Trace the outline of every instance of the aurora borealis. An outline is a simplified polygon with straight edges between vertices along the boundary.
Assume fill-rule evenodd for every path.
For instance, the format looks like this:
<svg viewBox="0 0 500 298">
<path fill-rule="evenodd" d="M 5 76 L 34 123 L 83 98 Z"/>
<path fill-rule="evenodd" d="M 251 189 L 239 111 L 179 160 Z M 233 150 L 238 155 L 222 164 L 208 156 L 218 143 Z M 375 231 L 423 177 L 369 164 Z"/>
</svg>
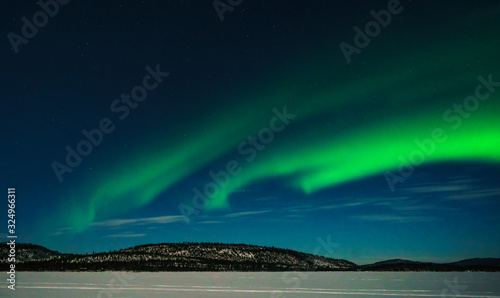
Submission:
<svg viewBox="0 0 500 298">
<path fill-rule="evenodd" d="M 23 203 L 19 203 L 19 228 L 26 240 L 63 251 L 99 251 L 144 243 L 190 241 L 237 242 L 281 247 L 313 252 L 317 237 L 331 236 L 341 246 L 334 256 L 362 263 L 385 258 L 405 258 L 443 261 L 471 257 L 498 257 L 500 216 L 500 71 L 499 5 L 483 1 L 472 4 L 464 1 L 435 4 L 401 1 L 404 9 L 348 64 L 338 44 L 354 41 L 354 26 L 361 26 L 373 18 L 369 11 L 387 8 L 387 1 L 341 3 L 318 1 L 300 3 L 242 3 L 220 21 L 212 6 L 183 1 L 160 4 L 150 1 L 128 5 L 112 2 L 92 4 L 102 12 L 95 14 L 91 4 L 69 2 L 17 55 L 10 49 L 2 49 L 10 75 L 5 77 L 5 129 L 1 135 L 10 143 L 2 148 L 2 180 L 6 189 L 14 184 Z M 80 131 L 96 128 L 102 118 L 110 118 L 117 127 L 60 183 L 50 166 L 53 161 L 64 161 L 66 145 L 74 147 L 83 137 Z M 147 65 L 158 66 L 170 74 L 122 121 L 109 105 L 141 81 Z M 8 21 L 4 21 L 4 35 L 20 26 L 20 16 L 34 14 L 36 4 L 7 9 Z M 209 184 L 218 186 L 207 194 Z"/>
</svg>

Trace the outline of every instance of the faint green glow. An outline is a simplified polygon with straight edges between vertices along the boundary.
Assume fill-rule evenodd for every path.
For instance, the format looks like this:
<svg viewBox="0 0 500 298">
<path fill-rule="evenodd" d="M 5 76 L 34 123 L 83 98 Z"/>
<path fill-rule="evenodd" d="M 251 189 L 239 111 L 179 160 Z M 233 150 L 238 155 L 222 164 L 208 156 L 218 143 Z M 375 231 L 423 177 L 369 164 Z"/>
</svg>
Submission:
<svg viewBox="0 0 500 298">
<path fill-rule="evenodd" d="M 92 177 L 79 188 L 68 194 L 61 215 L 75 231 L 83 231 L 95 220 L 117 215 L 151 203 L 161 193 L 227 153 L 236 151 L 238 144 L 268 125 L 273 109 L 287 106 L 290 112 L 299 115 L 252 163 L 242 164 L 243 170 L 208 206 L 207 210 L 227 207 L 232 193 L 252 183 L 275 177 L 288 177 L 292 187 L 311 193 L 327 187 L 396 169 L 400 165 L 399 156 L 407 157 L 417 148 L 413 140 L 429 138 L 434 128 L 442 127 L 448 135 L 448 141 L 437 145 L 434 153 L 426 157 L 425 163 L 455 160 L 481 160 L 500 163 L 500 145 L 499 112 L 498 95 L 493 96 L 455 131 L 441 118 L 444 109 L 474 92 L 476 75 L 487 75 L 483 65 L 477 64 L 478 59 L 497 62 L 495 42 L 486 37 L 477 36 L 478 40 L 465 45 L 461 39 L 448 40 L 442 44 L 425 45 L 408 53 L 385 57 L 373 62 L 371 66 L 341 63 L 336 70 L 319 65 L 317 61 L 332 61 L 330 57 L 309 57 L 276 78 L 269 75 L 266 86 L 256 85 L 240 87 L 226 102 L 226 106 L 214 106 L 201 121 L 207 125 L 200 127 L 186 123 L 189 128 L 189 137 L 181 139 L 178 132 L 158 129 L 158 139 L 172 139 L 176 142 L 159 146 L 154 140 L 145 142 L 141 157 L 136 157 L 121 164 L 107 164 L 108 171 L 98 177 Z M 334 129 L 326 129 L 321 122 L 326 114 L 333 115 L 334 119 L 323 119 L 331 122 Z M 387 112 L 370 111 L 370 107 L 387 107 Z M 183 199 L 192 197 L 191 189 L 186 189 Z M 432 100 L 448 104 L 435 105 Z M 367 114 L 371 120 L 363 120 Z M 173 197 L 177 202 L 183 198 Z"/>
</svg>

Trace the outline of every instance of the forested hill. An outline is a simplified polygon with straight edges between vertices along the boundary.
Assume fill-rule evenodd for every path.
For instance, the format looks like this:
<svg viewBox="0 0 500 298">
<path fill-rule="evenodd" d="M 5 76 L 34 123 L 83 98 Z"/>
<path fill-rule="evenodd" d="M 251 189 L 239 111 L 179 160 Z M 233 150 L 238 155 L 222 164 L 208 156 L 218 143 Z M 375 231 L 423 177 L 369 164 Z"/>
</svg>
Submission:
<svg viewBox="0 0 500 298">
<path fill-rule="evenodd" d="M 308 270 L 328 271 L 335 270 L 355 270 L 358 266 L 351 262 L 303 253 L 292 250 L 241 244 L 201 243 L 163 243 L 137 246 L 110 252 L 87 254 L 62 254 L 37 245 L 29 244 L 17 244 L 16 270 L 21 271 L 50 271 L 87 270 L 91 271 L 108 270 L 168 271 L 275 271 Z M 7 269 L 8 247 L 2 244 L 0 264 Z"/>
<path fill-rule="evenodd" d="M 142 245 L 114 251 L 88 254 L 64 254 L 38 245 L 17 243 L 15 255 L 16 263 L 16 271 L 103 271 L 107 270 L 128 271 L 500 271 L 500 258 L 479 258 L 450 263 L 441 263 L 419 262 L 397 259 L 379 262 L 372 264 L 360 266 L 346 260 L 330 258 L 309 254 L 287 249 L 241 244 L 203 243 L 167 243 Z M 5 242 L 0 244 L 0 269 L 8 271 L 9 263 L 9 248 Z"/>
</svg>

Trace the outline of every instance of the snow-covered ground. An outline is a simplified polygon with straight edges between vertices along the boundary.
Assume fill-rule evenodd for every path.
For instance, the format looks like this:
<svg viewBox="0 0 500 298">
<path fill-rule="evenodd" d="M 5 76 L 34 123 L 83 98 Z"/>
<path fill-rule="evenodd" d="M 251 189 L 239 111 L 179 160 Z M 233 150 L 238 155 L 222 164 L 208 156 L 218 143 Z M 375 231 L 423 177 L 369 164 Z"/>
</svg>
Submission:
<svg viewBox="0 0 500 298">
<path fill-rule="evenodd" d="M 140 273 L 126 272 L 73 273 L 47 272 L 39 273 L 31 272 L 21 272 L 16 274 L 16 291 L 7 289 L 6 277 L 1 279 L 0 297 L 162 297 L 267 297 L 271 298 L 284 297 L 323 297 L 327 296 L 348 297 L 366 296 L 371 297 L 394 297 L 398 296 L 417 297 L 500 297 L 500 273 L 459 273 L 455 272 L 439 273 L 393 272 L 389 273 L 373 272 L 250 272 L 166 272 L 156 273 L 144 272 Z"/>
</svg>

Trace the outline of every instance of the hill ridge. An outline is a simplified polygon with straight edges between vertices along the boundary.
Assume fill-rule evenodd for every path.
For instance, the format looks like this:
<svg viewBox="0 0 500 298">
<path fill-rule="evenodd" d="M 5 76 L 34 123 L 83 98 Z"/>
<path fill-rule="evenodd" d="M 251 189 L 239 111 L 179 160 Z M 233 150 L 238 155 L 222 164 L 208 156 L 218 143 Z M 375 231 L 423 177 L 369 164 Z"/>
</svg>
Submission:
<svg viewBox="0 0 500 298">
<path fill-rule="evenodd" d="M 16 243 L 16 271 L 103 271 L 107 270 L 126 271 L 500 271 L 500 258 L 473 258 L 450 263 L 441 263 L 423 262 L 399 259 L 393 259 L 360 266 L 347 260 L 331 258 L 288 249 L 240 243 L 232 244 L 213 242 L 183 242 L 179 243 L 162 243 L 144 244 L 107 252 L 97 252 L 90 254 L 80 254 L 62 253 L 39 245 L 28 243 Z M 7 263 L 8 249 L 7 243 L 0 243 L 0 268 L 7 270 L 9 263 Z"/>
</svg>

